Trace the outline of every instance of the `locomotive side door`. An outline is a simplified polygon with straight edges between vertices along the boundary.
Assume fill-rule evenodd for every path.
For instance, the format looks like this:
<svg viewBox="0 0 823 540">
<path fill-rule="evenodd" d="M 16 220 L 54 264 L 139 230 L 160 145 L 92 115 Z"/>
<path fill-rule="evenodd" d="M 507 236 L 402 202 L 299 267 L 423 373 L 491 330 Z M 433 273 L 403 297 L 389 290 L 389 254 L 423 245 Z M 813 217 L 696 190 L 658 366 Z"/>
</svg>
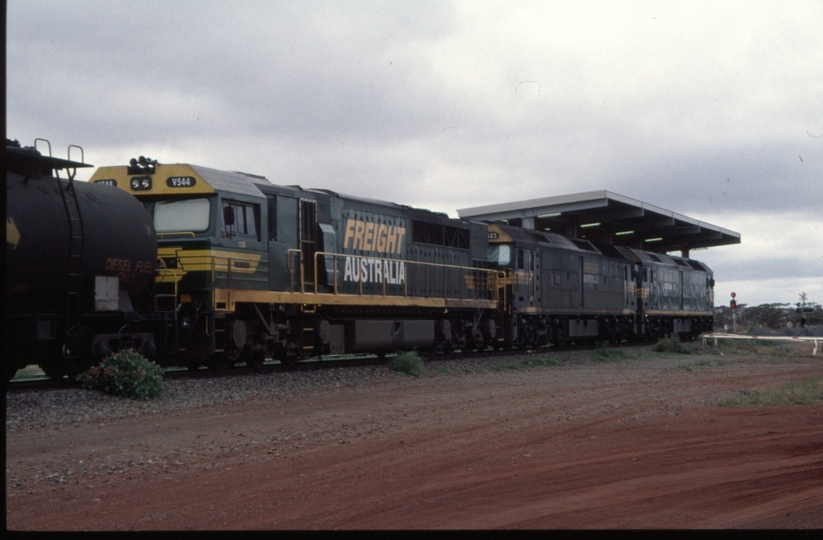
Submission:
<svg viewBox="0 0 823 540">
<path fill-rule="evenodd" d="M 267 211 L 269 278 L 268 289 L 274 291 L 289 290 L 289 279 L 287 263 L 287 245 L 283 234 L 278 229 L 279 220 L 288 213 L 287 205 L 290 199 L 269 194 L 267 198 Z"/>
<path fill-rule="evenodd" d="M 317 201 L 304 199 L 300 199 L 298 220 L 300 249 L 302 253 L 303 280 L 307 290 L 314 291 L 315 274 L 314 270 L 315 266 L 315 254 L 317 251 L 317 232 L 318 228 L 317 221 Z"/>
<path fill-rule="evenodd" d="M 625 302 L 626 309 L 631 309 L 631 307 L 636 307 L 636 283 L 635 279 L 636 273 L 636 266 L 624 265 L 624 280 Z"/>
<path fill-rule="evenodd" d="M 516 296 L 518 301 L 526 303 L 529 305 L 534 305 L 535 295 L 534 262 L 534 253 L 527 249 L 518 248 L 516 252 L 515 278 Z"/>
</svg>

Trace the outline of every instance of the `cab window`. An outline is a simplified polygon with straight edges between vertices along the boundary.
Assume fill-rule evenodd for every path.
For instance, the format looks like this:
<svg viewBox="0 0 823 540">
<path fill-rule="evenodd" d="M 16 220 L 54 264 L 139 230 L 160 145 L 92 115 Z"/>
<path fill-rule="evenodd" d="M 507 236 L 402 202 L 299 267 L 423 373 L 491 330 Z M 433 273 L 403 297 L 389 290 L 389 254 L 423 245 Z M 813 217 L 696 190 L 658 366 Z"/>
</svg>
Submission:
<svg viewBox="0 0 823 540">
<path fill-rule="evenodd" d="M 223 201 L 223 219 L 224 231 L 228 237 L 241 237 L 259 240 L 259 222 L 260 216 L 259 205 L 244 203 L 236 201 Z"/>
</svg>

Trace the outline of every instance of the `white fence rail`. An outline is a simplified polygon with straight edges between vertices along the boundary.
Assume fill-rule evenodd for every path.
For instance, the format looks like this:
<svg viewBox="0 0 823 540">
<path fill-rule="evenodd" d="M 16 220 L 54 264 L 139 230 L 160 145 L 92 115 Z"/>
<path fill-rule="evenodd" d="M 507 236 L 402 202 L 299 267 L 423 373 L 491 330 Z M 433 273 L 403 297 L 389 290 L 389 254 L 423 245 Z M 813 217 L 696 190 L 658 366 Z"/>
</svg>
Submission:
<svg viewBox="0 0 823 540">
<path fill-rule="evenodd" d="M 718 339 L 728 339 L 751 340 L 788 341 L 797 342 L 802 341 L 814 343 L 813 356 L 816 356 L 820 348 L 820 343 L 823 342 L 823 337 L 815 336 L 767 336 L 745 335 L 722 333 L 714 333 L 710 334 L 705 334 L 701 336 L 703 340 L 703 345 L 706 346 L 709 339 L 714 339 L 714 346 L 718 346 Z"/>
</svg>

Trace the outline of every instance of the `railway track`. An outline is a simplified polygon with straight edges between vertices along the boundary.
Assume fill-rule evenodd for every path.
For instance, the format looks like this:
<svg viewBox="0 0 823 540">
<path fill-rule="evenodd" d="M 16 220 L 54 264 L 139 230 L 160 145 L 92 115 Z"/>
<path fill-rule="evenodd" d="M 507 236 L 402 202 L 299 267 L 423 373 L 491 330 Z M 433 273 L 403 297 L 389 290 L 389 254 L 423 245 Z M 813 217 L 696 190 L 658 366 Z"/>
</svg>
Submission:
<svg viewBox="0 0 823 540">
<path fill-rule="evenodd" d="M 374 355 L 358 356 L 338 356 L 314 357 L 291 364 L 285 364 L 269 358 L 262 366 L 254 367 L 241 364 L 222 370 L 202 367 L 194 370 L 180 367 L 172 367 L 164 370 L 164 379 L 173 380 L 251 376 L 262 373 L 307 371 L 346 367 L 359 367 L 386 364 L 396 355 L 388 355 L 382 358 Z M 505 357 L 514 355 L 535 354 L 550 354 L 556 352 L 595 350 L 603 346 L 599 343 L 584 343 L 586 344 L 517 349 L 515 348 L 497 350 L 493 349 L 463 351 L 459 350 L 448 353 L 422 354 L 421 357 L 428 362 L 446 362 L 460 359 Z M 77 387 L 79 383 L 67 377 L 59 380 L 49 378 L 37 372 L 36 366 L 28 366 L 32 376 L 18 378 L 8 382 L 6 386 L 7 392 L 20 392 L 63 389 Z M 615 344 L 609 344 L 607 348 L 617 348 L 644 345 L 637 342 L 624 342 Z"/>
</svg>

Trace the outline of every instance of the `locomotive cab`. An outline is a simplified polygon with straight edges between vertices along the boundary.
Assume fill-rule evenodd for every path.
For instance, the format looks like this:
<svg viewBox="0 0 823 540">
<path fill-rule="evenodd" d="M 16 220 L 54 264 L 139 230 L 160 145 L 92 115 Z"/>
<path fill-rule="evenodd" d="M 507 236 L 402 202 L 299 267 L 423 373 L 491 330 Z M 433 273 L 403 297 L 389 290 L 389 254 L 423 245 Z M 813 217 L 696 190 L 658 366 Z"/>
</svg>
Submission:
<svg viewBox="0 0 823 540">
<path fill-rule="evenodd" d="M 639 265 L 636 282 L 638 301 L 641 315 L 640 322 L 642 334 L 651 340 L 674 335 L 682 339 L 695 339 L 701 332 L 713 330 L 713 290 L 714 282 L 711 270 L 706 266 L 698 261 L 665 254 L 648 252 L 632 249 L 632 253 Z"/>
<path fill-rule="evenodd" d="M 217 353 L 228 352 L 238 358 L 244 346 L 246 329 L 231 322 L 227 333 L 219 310 L 227 310 L 230 298 L 216 294 L 216 290 L 231 286 L 246 289 L 264 289 L 268 287 L 267 264 L 267 230 L 260 225 L 266 221 L 267 200 L 246 175 L 183 164 L 162 164 L 142 158 L 128 166 L 98 168 L 90 182 L 112 185 L 128 192 L 142 202 L 151 217 L 157 236 L 157 257 L 153 290 L 142 308 L 153 313 L 157 330 L 163 338 L 160 355 L 174 356 L 182 353 L 184 364 L 200 365 Z"/>
</svg>

